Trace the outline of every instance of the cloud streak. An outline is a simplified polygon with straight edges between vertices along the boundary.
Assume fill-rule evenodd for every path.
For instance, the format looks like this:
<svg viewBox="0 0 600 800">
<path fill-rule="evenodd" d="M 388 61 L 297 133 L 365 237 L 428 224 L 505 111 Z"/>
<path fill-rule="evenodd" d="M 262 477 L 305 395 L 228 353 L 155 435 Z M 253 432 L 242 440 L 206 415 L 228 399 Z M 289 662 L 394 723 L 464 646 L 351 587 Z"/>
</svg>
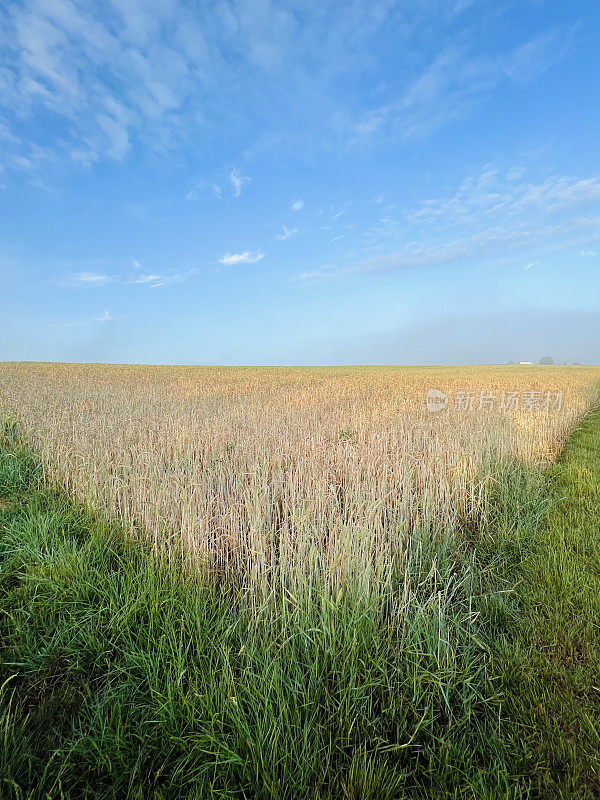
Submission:
<svg viewBox="0 0 600 800">
<path fill-rule="evenodd" d="M 190 277 L 196 275 L 201 271 L 197 268 L 193 268 L 187 271 L 171 274 L 141 274 L 126 281 L 127 284 L 144 285 L 153 288 L 158 288 L 175 284 L 179 284 L 184 282 Z"/>
<path fill-rule="evenodd" d="M 164 153 L 183 148 L 193 154 L 213 137 L 225 137 L 235 147 L 233 159 L 259 148 L 325 149 L 365 144 L 378 137 L 409 139 L 426 136 L 474 108 L 504 83 L 522 86 L 534 81 L 571 52 L 575 29 L 564 27 L 543 31 L 505 52 L 489 54 L 470 48 L 469 16 L 440 11 L 436 50 L 423 48 L 422 34 L 433 26 L 430 5 L 366 0 L 314 8 L 314 13 L 300 15 L 295 0 L 190 5 L 184 0 L 161 2 L 50 0 L 25 0 L 7 6 L 0 35 L 5 55 L 0 80 L 0 106 L 8 117 L 1 138 L 11 157 L 5 161 L 17 170 L 40 169 L 48 160 L 34 151 L 35 143 L 15 134 L 22 121 L 49 114 L 53 122 L 48 157 L 60 156 L 79 168 L 89 169 L 106 158 L 122 162 L 139 148 Z M 379 56 L 376 45 L 391 32 L 402 44 L 411 67 L 399 81 L 388 81 L 381 89 L 382 102 L 371 109 L 372 95 L 357 84 L 357 103 L 351 102 L 336 78 L 359 74 L 376 63 L 383 75 L 391 71 L 383 47 Z M 228 175 L 234 197 L 239 197 L 249 178 L 234 167 Z M 286 74 L 287 92 L 282 92 L 281 75 Z M 470 0 L 459 0 L 458 6 L 466 8 Z M 198 187 L 187 193 L 192 200 Z"/>
<path fill-rule="evenodd" d="M 393 138 L 406 139 L 424 138 L 446 124 L 466 115 L 479 103 L 484 101 L 491 91 L 504 82 L 525 85 L 536 79 L 565 57 L 572 49 L 575 29 L 557 28 L 534 37 L 509 51 L 495 56 L 470 53 L 466 47 L 453 44 L 441 50 L 419 76 L 414 79 L 399 96 L 376 108 L 366 111 L 354 125 L 354 144 L 360 144 L 385 133 Z"/>
<path fill-rule="evenodd" d="M 256 263 L 260 261 L 264 258 L 264 253 L 260 252 L 254 252 L 246 251 L 241 253 L 228 253 L 219 259 L 219 263 L 227 266 L 231 266 L 243 263 Z"/>
<path fill-rule="evenodd" d="M 115 284 L 145 286 L 151 288 L 156 288 L 185 282 L 189 278 L 200 273 L 200 268 L 193 268 L 182 272 L 166 274 L 154 273 L 140 273 L 141 267 L 138 261 L 134 259 L 133 264 L 136 273 L 128 278 L 115 275 L 109 275 L 91 272 L 83 272 L 71 273 L 66 282 L 68 286 L 91 289 L 103 287 L 110 283 Z"/>
<path fill-rule="evenodd" d="M 281 241 L 285 241 L 298 233 L 298 228 L 289 229 L 283 224 L 281 233 L 275 235 L 275 238 Z"/>
<path fill-rule="evenodd" d="M 241 194 L 245 183 L 250 182 L 251 179 L 249 177 L 242 175 L 238 169 L 232 169 L 230 175 L 230 179 L 233 189 L 233 194 L 235 198 L 238 198 Z"/>
<path fill-rule="evenodd" d="M 600 177 L 549 176 L 540 182 L 514 180 L 523 172 L 512 168 L 504 173 L 488 164 L 478 175 L 465 179 L 453 194 L 419 202 L 416 207 L 405 211 L 401 220 L 386 219 L 389 236 L 398 241 L 397 248 L 379 255 L 356 259 L 350 263 L 342 263 L 334 268 L 308 270 L 297 276 L 296 280 L 310 283 L 358 273 L 381 272 L 502 257 L 506 255 L 536 251 L 533 258 L 529 256 L 525 270 L 540 266 L 539 255 L 572 249 L 586 254 L 596 252 L 585 248 L 600 239 Z M 381 246 L 384 230 L 380 227 L 365 232 L 361 238 Z"/>
<path fill-rule="evenodd" d="M 529 214 L 551 215 L 560 212 L 571 212 L 600 202 L 600 177 L 583 178 L 567 176 L 550 176 L 540 183 L 510 181 L 510 171 L 504 176 L 498 170 L 490 166 L 477 176 L 465 179 L 453 195 L 424 201 L 406 217 L 412 222 L 438 223 L 454 226 L 457 222 L 464 223 L 484 217 L 497 217 L 501 214 L 512 217 Z"/>
<path fill-rule="evenodd" d="M 101 316 L 97 317 L 84 321 L 69 321 L 61 323 L 61 327 L 84 327 L 98 323 L 105 323 L 113 320 L 114 319 L 110 311 L 106 310 Z"/>
<path fill-rule="evenodd" d="M 110 282 L 115 280 L 114 276 L 86 271 L 71 273 L 69 277 L 69 283 L 72 285 L 88 288 L 97 288 L 105 285 Z"/>
</svg>

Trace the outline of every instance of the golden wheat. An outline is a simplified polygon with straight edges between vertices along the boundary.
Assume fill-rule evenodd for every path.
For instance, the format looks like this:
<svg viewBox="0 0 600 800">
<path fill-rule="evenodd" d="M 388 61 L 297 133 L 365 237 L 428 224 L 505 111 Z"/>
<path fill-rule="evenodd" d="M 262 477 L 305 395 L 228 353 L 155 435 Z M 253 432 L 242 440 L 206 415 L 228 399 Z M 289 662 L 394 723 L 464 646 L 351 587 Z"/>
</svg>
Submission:
<svg viewBox="0 0 600 800">
<path fill-rule="evenodd" d="M 127 527 L 150 534 L 157 549 L 182 552 L 194 567 L 240 582 L 254 592 L 280 586 L 292 593 L 312 579 L 333 590 L 351 583 L 370 591 L 390 578 L 390 564 L 401 565 L 405 553 L 424 537 L 448 537 L 485 515 L 489 485 L 506 465 L 541 464 L 551 460 L 576 422 L 593 401 L 592 385 L 600 376 L 598 368 L 561 367 L 349 368 L 244 368 L 166 367 L 9 363 L 0 365 L 0 407 L 18 415 L 26 436 L 41 451 L 50 477 L 65 483 L 74 496 L 116 515 Z M 500 409 L 479 408 L 480 393 L 546 391 L 563 392 L 562 409 Z M 452 406 L 438 413 L 427 412 L 424 395 L 429 388 L 440 388 L 451 397 L 462 391 L 474 392 L 473 410 L 461 411 Z"/>
</svg>

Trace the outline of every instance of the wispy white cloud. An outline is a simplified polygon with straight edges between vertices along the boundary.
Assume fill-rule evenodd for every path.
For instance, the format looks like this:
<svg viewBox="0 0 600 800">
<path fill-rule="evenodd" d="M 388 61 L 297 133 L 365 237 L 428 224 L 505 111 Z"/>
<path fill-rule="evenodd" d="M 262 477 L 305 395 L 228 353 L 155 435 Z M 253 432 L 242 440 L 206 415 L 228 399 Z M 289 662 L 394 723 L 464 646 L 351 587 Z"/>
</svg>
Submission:
<svg viewBox="0 0 600 800">
<path fill-rule="evenodd" d="M 78 163 L 85 167 L 90 167 L 91 165 L 99 160 L 99 156 L 97 152 L 91 148 L 85 149 L 79 148 L 75 148 L 70 151 L 70 156 L 73 161 Z"/>
<path fill-rule="evenodd" d="M 132 265 L 135 271 L 134 276 L 123 280 L 122 282 L 127 284 L 144 285 L 163 285 L 163 281 L 165 280 L 165 276 L 161 274 L 147 273 L 143 273 L 141 263 L 136 259 L 132 259 Z"/>
<path fill-rule="evenodd" d="M 168 275 L 160 276 L 153 282 L 149 283 L 150 288 L 158 288 L 175 284 L 179 284 L 185 282 L 190 277 L 199 274 L 200 270 L 197 268 L 193 268 L 184 272 Z"/>
<path fill-rule="evenodd" d="M 254 252 L 246 251 L 241 253 L 228 253 L 219 259 L 219 263 L 230 266 L 242 263 L 256 263 L 264 258 L 264 253 L 260 252 Z"/>
<path fill-rule="evenodd" d="M 467 114 L 495 88 L 505 80 L 524 85 L 533 81 L 566 56 L 572 49 L 575 29 L 557 28 L 538 35 L 509 51 L 495 56 L 470 53 L 466 47 L 453 44 L 442 49 L 422 72 L 406 88 L 399 96 L 376 108 L 364 112 L 354 125 L 354 144 L 364 143 L 383 133 L 402 139 L 423 138 L 448 123 Z"/>
<path fill-rule="evenodd" d="M 370 38 L 385 24 L 394 3 L 359 0 L 351 8 L 335 9 L 301 18 L 294 2 L 233 3 L 191 4 L 181 0 L 142 3 L 137 0 L 86 0 L 25 0 L 7 5 L 0 29 L 0 41 L 5 53 L 0 81 L 0 106 L 21 119 L 40 110 L 66 122 L 54 145 L 84 167 L 104 158 L 123 159 L 139 144 L 161 151 L 191 140 L 195 143 L 221 124 L 229 128 L 242 127 L 256 114 L 255 87 L 260 83 L 264 97 L 282 100 L 281 74 L 287 74 L 294 85 L 288 101 L 296 111 L 301 103 L 313 112 L 313 122 L 321 113 L 319 103 L 315 103 L 315 88 L 326 86 L 330 75 L 345 71 L 370 54 Z M 313 58 L 317 41 L 320 58 Z M 15 136 L 9 125 L 8 136 Z"/>
<path fill-rule="evenodd" d="M 301 199 L 296 199 L 292 201 L 291 206 L 292 210 L 297 211 L 301 210 L 304 206 L 305 204 L 303 200 Z"/>
<path fill-rule="evenodd" d="M 537 247 L 548 247 L 552 250 L 561 249 L 568 249 L 591 237 L 597 237 L 600 230 L 600 215 L 575 219 L 562 223 L 532 227 L 527 224 L 486 228 L 472 235 L 443 241 L 438 244 L 422 246 L 408 246 L 404 250 L 386 257 L 373 259 L 365 266 L 371 270 L 396 268 L 455 262 L 464 259 L 485 258 Z"/>
<path fill-rule="evenodd" d="M 281 233 L 275 235 L 275 238 L 282 241 L 288 239 L 298 233 L 298 228 L 293 228 L 289 229 L 283 224 Z"/>
<path fill-rule="evenodd" d="M 132 263 L 135 273 L 129 276 L 110 275 L 87 271 L 71 273 L 65 284 L 69 286 L 87 288 L 99 288 L 108 284 L 137 285 L 154 288 L 181 283 L 200 272 L 200 268 L 193 268 L 182 272 L 165 274 L 157 273 L 141 273 L 142 268 L 138 260 L 133 259 Z"/>
<path fill-rule="evenodd" d="M 31 142 L 25 142 L 19 154 L 12 153 L 6 157 L 7 165 L 13 169 L 22 172 L 31 174 L 37 171 L 42 165 L 55 160 L 55 153 L 51 148 L 40 146 Z M 15 137 L 8 140 L 11 141 L 19 141 Z"/>
<path fill-rule="evenodd" d="M 385 271 L 455 263 L 476 259 L 496 259 L 512 254 L 525 253 L 525 269 L 540 268 L 544 254 L 568 250 L 589 254 L 597 252 L 586 247 L 597 242 L 600 235 L 600 177 L 551 176 L 539 181 L 525 181 L 521 172 L 519 181 L 514 180 L 514 175 L 488 164 L 478 175 L 465 179 L 455 191 L 438 198 L 422 201 L 415 207 L 404 212 L 403 219 L 381 218 L 381 225 L 362 233 L 358 238 L 363 244 L 363 257 L 351 255 L 333 271 L 320 269 L 303 273 L 302 282 L 323 279 L 363 272 Z M 378 255 L 369 255 L 369 247 L 381 250 Z"/>
<path fill-rule="evenodd" d="M 193 268 L 183 272 L 168 274 L 140 274 L 124 282 L 129 284 L 140 285 L 144 285 L 150 288 L 158 288 L 170 285 L 182 283 L 192 276 L 196 275 L 201 271 L 197 268 Z"/>
<path fill-rule="evenodd" d="M 157 274 L 141 274 L 135 278 L 130 279 L 127 283 L 134 284 L 144 284 L 153 283 L 157 281 L 161 281 L 164 276 Z"/>
<path fill-rule="evenodd" d="M 88 320 L 82 321 L 69 321 L 61 323 L 61 327 L 84 327 L 98 323 L 105 323 L 113 320 L 114 319 L 110 311 L 106 310 L 101 316 L 92 318 Z"/>
<path fill-rule="evenodd" d="M 550 252 L 573 248 L 590 239 L 596 239 L 600 233 L 600 216 L 573 219 L 567 223 L 532 228 L 526 225 L 507 227 L 490 227 L 469 236 L 452 238 L 431 244 L 419 244 L 411 242 L 394 252 L 368 258 L 337 270 L 338 275 L 365 272 L 376 272 L 429 266 L 439 264 L 449 264 L 478 258 L 486 259 L 514 252 L 525 251 L 535 248 L 545 248 Z"/>
<path fill-rule="evenodd" d="M 509 173 L 504 174 L 490 164 L 479 174 L 465 179 L 454 194 L 420 202 L 419 207 L 406 214 L 410 222 L 439 223 L 454 226 L 458 223 L 479 222 L 485 217 L 497 219 L 499 215 L 512 217 L 530 214 L 542 214 L 547 215 L 572 211 L 600 203 L 600 176 L 584 178 L 558 175 L 550 176 L 540 183 L 526 182 L 516 183 Z"/>
<path fill-rule="evenodd" d="M 222 198 L 222 189 L 218 184 L 203 179 L 190 189 L 186 195 L 186 200 L 197 200 L 200 194 L 208 192 L 212 194 L 215 198 L 220 199 Z"/>
<path fill-rule="evenodd" d="M 247 176 L 242 175 L 239 170 L 235 168 L 231 170 L 230 176 L 230 180 L 233 188 L 233 193 L 236 198 L 240 196 L 244 185 L 246 182 L 250 182 L 251 179 Z"/>
<path fill-rule="evenodd" d="M 110 282 L 115 280 L 114 276 L 86 271 L 71 273 L 69 277 L 69 283 L 83 287 L 89 288 L 100 287 L 105 285 Z"/>
<path fill-rule="evenodd" d="M 87 169 L 106 158 L 122 160 L 139 147 L 165 152 L 179 147 L 196 148 L 218 131 L 248 131 L 247 153 L 254 147 L 313 147 L 317 141 L 326 149 L 348 142 L 361 143 L 383 136 L 402 139 L 424 136 L 485 100 L 502 81 L 524 84 L 537 78 L 570 51 L 574 31 L 565 27 L 546 30 L 506 52 L 476 52 L 467 44 L 474 39 L 466 25 L 470 15 L 458 16 L 473 0 L 440 5 L 440 18 L 449 24 L 440 34 L 437 55 L 423 46 L 422 32 L 432 27 L 431 8 L 426 2 L 403 7 L 393 0 L 357 0 L 351 4 L 332 4 L 310 15 L 301 15 L 294 0 L 208 4 L 191 4 L 181 0 L 142 3 L 137 0 L 87 0 L 25 0 L 7 5 L 0 32 L 5 54 L 0 81 L 0 104 L 8 118 L 5 135 L 16 168 L 29 168 L 32 160 L 20 136 L 15 135 L 19 122 L 41 113 L 53 115 L 59 135 L 50 138 L 51 149 Z M 376 93 L 384 99 L 373 108 L 349 107 L 346 93 L 335 89 L 335 77 L 356 74 L 366 66 L 387 66 L 384 57 L 377 63 L 374 45 L 391 31 L 405 49 L 409 66 L 401 81 L 387 80 Z M 234 170 L 229 177 L 235 197 L 239 197 L 247 177 Z M 280 90 L 283 73 L 290 84 L 285 94 Z M 269 121 L 259 131 L 257 117 Z"/>
<path fill-rule="evenodd" d="M 295 276 L 290 280 L 293 282 L 297 282 L 306 285 L 322 283 L 326 281 L 330 280 L 340 273 L 336 271 L 330 271 L 326 266 L 317 269 L 309 270 L 303 272 Z"/>
<path fill-rule="evenodd" d="M 330 205 L 329 207 L 321 208 L 318 213 L 320 216 L 329 215 L 332 222 L 336 220 L 345 215 L 351 206 L 351 201 L 345 203 L 342 207 L 334 205 Z M 322 226 L 323 229 L 327 229 L 327 226 Z"/>
</svg>

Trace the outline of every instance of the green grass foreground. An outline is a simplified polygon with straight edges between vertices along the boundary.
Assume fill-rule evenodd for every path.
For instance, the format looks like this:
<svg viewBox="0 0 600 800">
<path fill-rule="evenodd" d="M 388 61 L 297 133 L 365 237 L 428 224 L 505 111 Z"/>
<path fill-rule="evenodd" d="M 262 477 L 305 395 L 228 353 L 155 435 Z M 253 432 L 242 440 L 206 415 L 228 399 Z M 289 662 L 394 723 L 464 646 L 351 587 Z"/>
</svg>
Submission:
<svg viewBox="0 0 600 800">
<path fill-rule="evenodd" d="M 550 509 L 532 544 L 525 551 L 519 568 L 518 603 L 514 634 L 507 642 L 502 657 L 506 699 L 503 712 L 507 719 L 507 732 L 512 738 L 516 769 L 530 778 L 535 798 L 600 798 L 600 407 L 584 419 L 565 447 L 558 462 L 548 470 L 547 481 Z"/>
<path fill-rule="evenodd" d="M 600 706 L 600 550 L 599 545 L 600 413 L 588 416 L 550 473 L 500 483 L 496 512 L 489 529 L 466 535 L 464 544 L 431 542 L 424 545 L 421 575 L 410 576 L 423 588 L 423 602 L 401 625 L 393 624 L 381 608 L 369 607 L 344 593 L 334 600 L 314 594 L 250 613 L 241 599 L 182 575 L 181 565 L 158 560 L 142 543 L 129 541 L 118 526 L 75 505 L 61 490 L 44 484 L 37 459 L 5 438 L 0 459 L 0 798 L 61 798 L 223 798 L 358 799 L 597 797 L 600 744 L 597 737 Z"/>
</svg>

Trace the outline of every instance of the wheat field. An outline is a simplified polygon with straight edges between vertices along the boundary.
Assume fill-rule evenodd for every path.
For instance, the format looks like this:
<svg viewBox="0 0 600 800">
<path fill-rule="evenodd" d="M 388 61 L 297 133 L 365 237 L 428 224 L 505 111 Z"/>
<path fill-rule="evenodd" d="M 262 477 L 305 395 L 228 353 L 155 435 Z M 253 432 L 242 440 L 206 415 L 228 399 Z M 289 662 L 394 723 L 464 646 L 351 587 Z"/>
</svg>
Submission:
<svg viewBox="0 0 600 800">
<path fill-rule="evenodd" d="M 594 729 L 580 741 L 566 724 L 575 712 L 581 732 L 595 716 L 597 675 L 597 646 L 597 481 L 592 470 L 597 451 L 598 410 L 571 436 L 574 427 L 597 402 L 598 367 L 479 367 L 229 368 L 0 363 L 0 591 L 3 600 L 0 711 L 0 767 L 21 797 L 93 796 L 128 797 L 243 797 L 320 800 L 357 800 L 585 796 L 571 787 L 587 782 L 596 749 Z M 540 794 L 529 790 L 560 762 L 566 791 Z M 431 388 L 442 403 L 425 403 Z"/>
<path fill-rule="evenodd" d="M 66 485 L 75 498 L 114 515 L 132 532 L 150 537 L 157 551 L 182 554 L 191 568 L 237 584 L 257 597 L 280 586 L 293 595 L 314 582 L 331 592 L 350 585 L 368 594 L 380 591 L 427 540 L 445 539 L 481 524 L 487 512 L 491 486 L 521 466 L 547 464 L 594 399 L 592 388 L 600 370 L 586 367 L 467 367 L 239 368 L 5 363 L 0 366 L 0 407 L 15 414 L 30 443 L 41 452 L 49 477 Z M 446 392 L 449 407 L 437 413 L 428 412 L 424 398 L 429 387 Z"/>
</svg>

